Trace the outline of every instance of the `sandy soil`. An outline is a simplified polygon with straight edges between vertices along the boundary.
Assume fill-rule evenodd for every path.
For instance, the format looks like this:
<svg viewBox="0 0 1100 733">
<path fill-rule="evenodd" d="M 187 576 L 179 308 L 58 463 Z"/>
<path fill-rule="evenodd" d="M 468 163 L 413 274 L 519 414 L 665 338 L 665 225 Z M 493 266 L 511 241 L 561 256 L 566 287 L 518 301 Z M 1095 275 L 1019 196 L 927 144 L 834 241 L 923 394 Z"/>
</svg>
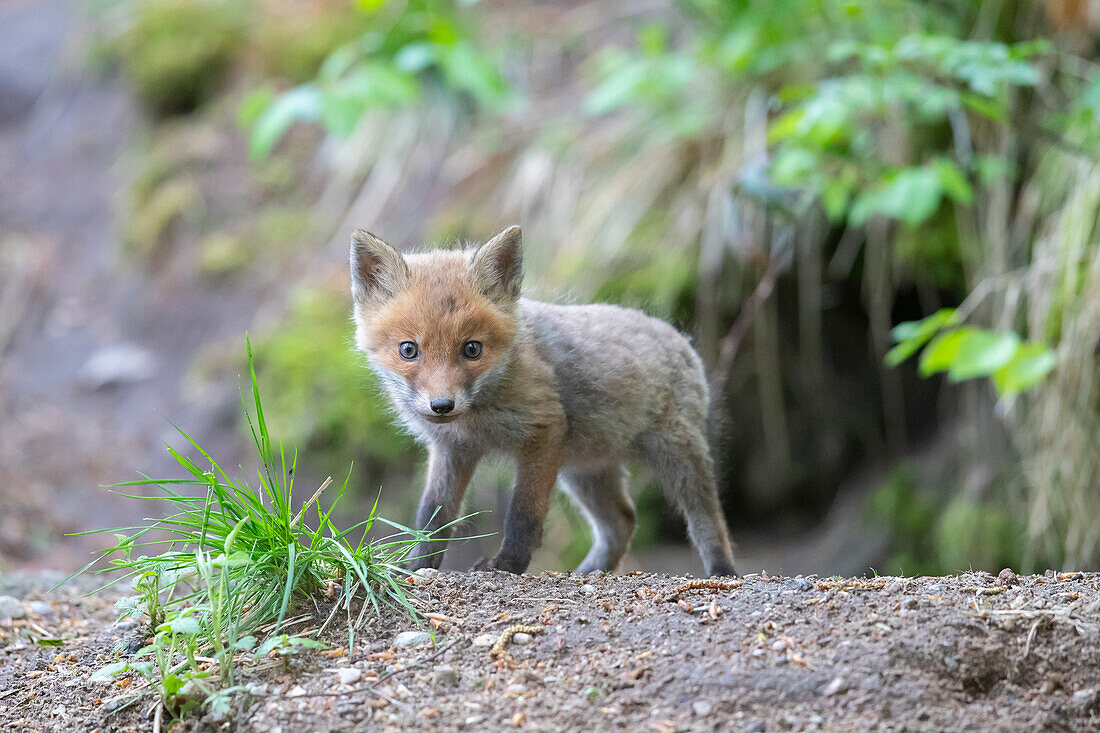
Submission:
<svg viewBox="0 0 1100 733">
<path fill-rule="evenodd" d="M 1100 574 L 1051 574 L 997 579 L 984 572 L 939 578 L 877 578 L 853 580 L 748 576 L 724 587 L 673 591 L 690 579 L 646 574 L 583 577 L 550 573 L 521 577 L 482 573 L 441 573 L 417 583 L 424 611 L 445 616 L 426 643 L 395 647 L 396 634 L 418 628 L 412 622 L 370 619 L 349 650 L 346 629 L 328 635 L 329 651 L 298 655 L 287 671 L 270 659 L 242 660 L 244 691 L 235 696 L 232 717 L 220 720 L 208 713 L 175 726 L 176 731 L 239 730 L 657 730 L 1098 730 L 1100 716 Z M 0 590 L 23 601 L 27 618 L 0 622 L 0 723 L 5 729 L 107 731 L 151 730 L 153 701 L 147 697 L 119 711 L 142 683 L 89 682 L 90 672 L 116 658 L 112 648 L 140 645 L 141 626 L 112 626 L 111 591 L 81 600 L 77 586 L 45 595 L 50 578 L 10 576 L 0 582 Z M 514 625 L 542 627 L 523 643 L 510 642 L 496 655 L 492 646 Z M 62 647 L 43 647 L 36 638 L 64 638 Z"/>
</svg>

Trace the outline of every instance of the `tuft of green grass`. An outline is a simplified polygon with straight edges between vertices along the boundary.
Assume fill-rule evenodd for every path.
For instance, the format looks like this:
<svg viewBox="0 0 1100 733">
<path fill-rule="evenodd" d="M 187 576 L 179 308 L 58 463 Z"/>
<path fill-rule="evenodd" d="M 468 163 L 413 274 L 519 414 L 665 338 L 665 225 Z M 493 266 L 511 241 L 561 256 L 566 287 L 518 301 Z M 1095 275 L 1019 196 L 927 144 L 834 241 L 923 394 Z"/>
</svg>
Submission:
<svg viewBox="0 0 1100 733">
<path fill-rule="evenodd" d="M 333 484 L 330 476 L 300 508 L 292 503 L 297 453 L 290 457 L 272 441 L 263 411 L 250 342 L 247 342 L 252 412 L 243 393 L 242 401 L 260 462 L 256 484 L 230 477 L 214 458 L 181 429 L 176 430 L 202 458 L 193 460 L 170 446 L 168 450 L 188 476 L 178 479 L 144 479 L 114 485 L 118 487 L 155 486 L 164 493 L 157 498 L 170 506 L 165 517 L 136 526 L 79 533 L 114 533 L 117 544 L 101 551 L 78 575 L 108 556 L 109 564 L 97 572 L 121 572 L 105 587 L 132 578 L 135 594 L 116 603 L 121 616 L 148 617 L 155 636 L 133 661 L 119 661 L 100 671 L 100 677 L 135 672 L 147 678 L 173 717 L 211 699 L 218 691 L 206 682 L 195 659 L 216 660 L 223 686 L 234 684 L 234 665 L 257 646 L 257 634 L 271 636 L 258 650 L 317 644 L 312 640 L 287 641 L 282 629 L 290 614 L 311 599 L 335 601 L 320 633 L 341 611 L 347 614 L 349 645 L 368 611 L 402 613 L 417 618 L 401 566 L 421 542 L 441 541 L 442 537 L 402 526 L 377 515 L 378 499 L 366 519 L 346 529 L 337 529 L 330 517 L 349 484 L 346 477 L 326 510 L 321 510 L 320 497 Z M 377 522 L 397 531 L 385 537 L 367 539 Z M 202 490 L 199 494 L 183 493 L 185 487 Z"/>
</svg>

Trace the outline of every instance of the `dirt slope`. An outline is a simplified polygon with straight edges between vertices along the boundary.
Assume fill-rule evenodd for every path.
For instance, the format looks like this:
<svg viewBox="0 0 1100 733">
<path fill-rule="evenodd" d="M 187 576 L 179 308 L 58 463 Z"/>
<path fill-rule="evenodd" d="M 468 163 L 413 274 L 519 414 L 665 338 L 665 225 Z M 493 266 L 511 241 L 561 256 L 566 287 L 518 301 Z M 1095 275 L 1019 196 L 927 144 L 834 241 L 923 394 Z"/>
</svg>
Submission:
<svg viewBox="0 0 1100 733">
<path fill-rule="evenodd" d="M 450 618 L 437 629 L 436 642 L 395 649 L 395 636 L 415 626 L 370 621 L 349 650 L 301 656 L 286 673 L 270 659 L 246 666 L 243 683 L 252 689 L 236 696 L 233 717 L 219 721 L 209 713 L 174 730 L 701 730 L 1097 730 L 1100 724 L 1100 574 L 1030 576 L 1002 583 L 982 572 L 946 578 L 841 580 L 747 576 L 734 587 L 693 589 L 671 596 L 686 578 L 642 574 L 581 577 L 559 574 L 516 577 L 481 573 L 442 573 L 419 583 L 424 609 Z M 0 622 L 0 725 L 19 730 L 151 730 L 150 699 L 111 713 L 138 686 L 86 681 L 90 672 L 114 658 L 110 648 L 135 636 L 137 627 L 113 627 L 109 593 L 81 601 L 74 589 L 44 597 L 41 583 L 9 578 L 0 589 L 22 600 L 29 613 L 26 619 Z M 515 624 L 544 627 L 525 644 L 511 643 L 495 658 L 490 645 Z M 48 634 L 66 637 L 65 647 L 41 647 L 31 640 Z M 328 640 L 337 648 L 348 644 L 342 631 Z"/>
</svg>

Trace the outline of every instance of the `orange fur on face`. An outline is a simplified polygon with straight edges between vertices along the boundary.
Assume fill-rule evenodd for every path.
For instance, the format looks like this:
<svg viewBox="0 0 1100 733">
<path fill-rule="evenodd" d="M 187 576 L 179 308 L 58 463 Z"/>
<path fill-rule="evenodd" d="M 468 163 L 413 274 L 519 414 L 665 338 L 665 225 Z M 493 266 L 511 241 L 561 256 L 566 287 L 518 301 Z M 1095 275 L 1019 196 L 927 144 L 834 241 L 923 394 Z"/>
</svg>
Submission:
<svg viewBox="0 0 1100 733">
<path fill-rule="evenodd" d="M 404 378 L 421 393 L 430 397 L 449 397 L 471 386 L 479 376 L 500 362 L 506 355 L 516 336 L 515 322 L 508 312 L 492 302 L 477 289 L 469 276 L 467 255 L 461 252 L 436 252 L 426 259 L 409 258 L 411 275 L 409 285 L 376 312 L 367 325 L 369 347 L 380 365 Z M 404 340 L 416 343 L 420 354 L 415 360 L 407 361 L 400 357 L 398 347 Z M 464 358 L 462 348 L 470 340 L 482 343 L 482 355 L 474 360 Z"/>
</svg>

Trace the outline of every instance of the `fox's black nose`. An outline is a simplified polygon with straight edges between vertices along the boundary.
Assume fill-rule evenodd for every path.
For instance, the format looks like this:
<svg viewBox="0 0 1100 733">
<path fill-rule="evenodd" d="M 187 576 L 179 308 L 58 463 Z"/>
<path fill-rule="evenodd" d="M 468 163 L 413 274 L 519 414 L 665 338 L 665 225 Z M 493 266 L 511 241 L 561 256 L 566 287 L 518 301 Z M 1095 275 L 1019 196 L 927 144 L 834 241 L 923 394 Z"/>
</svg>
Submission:
<svg viewBox="0 0 1100 733">
<path fill-rule="evenodd" d="M 452 399 L 434 399 L 430 401 L 430 407 L 433 412 L 440 415 L 450 413 L 456 405 Z"/>
</svg>

